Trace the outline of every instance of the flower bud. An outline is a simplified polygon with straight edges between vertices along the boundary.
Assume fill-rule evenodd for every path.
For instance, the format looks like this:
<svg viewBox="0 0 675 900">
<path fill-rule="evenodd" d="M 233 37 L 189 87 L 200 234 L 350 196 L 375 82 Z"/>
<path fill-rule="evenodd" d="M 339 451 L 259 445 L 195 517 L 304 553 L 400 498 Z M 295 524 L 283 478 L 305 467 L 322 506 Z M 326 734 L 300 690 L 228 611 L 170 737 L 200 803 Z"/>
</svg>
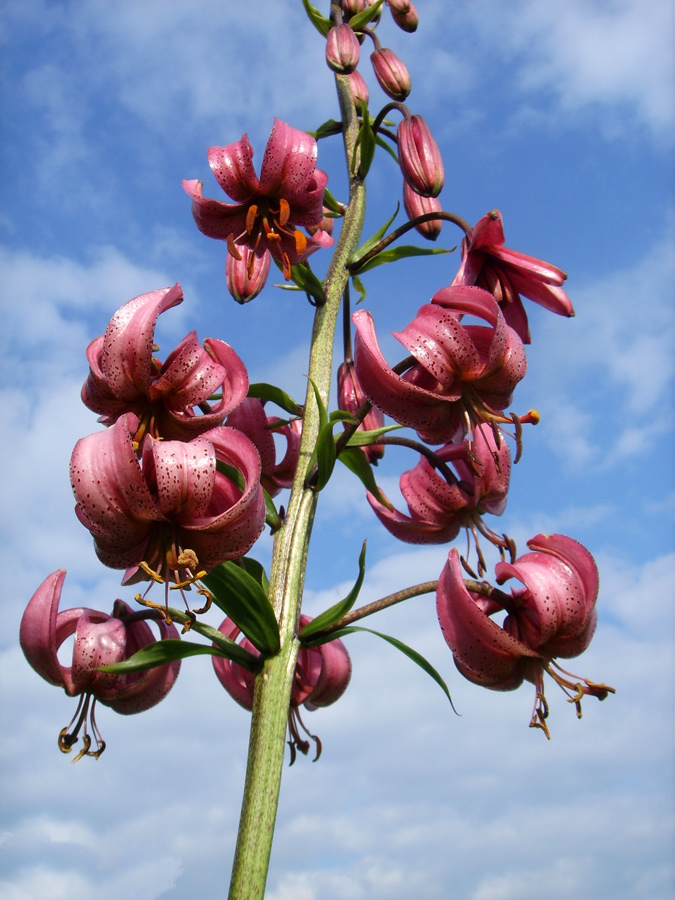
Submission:
<svg viewBox="0 0 675 900">
<path fill-rule="evenodd" d="M 331 28 L 327 35 L 325 55 L 328 66 L 334 71 L 340 74 L 348 74 L 354 71 L 358 65 L 360 54 L 360 44 L 352 28 L 347 23 Z"/>
<path fill-rule="evenodd" d="M 228 252 L 226 262 L 226 280 L 228 291 L 238 303 L 243 304 L 255 298 L 265 285 L 270 270 L 270 253 L 266 251 L 262 255 L 258 255 L 245 244 L 237 248 L 240 254 L 240 260 Z"/>
<path fill-rule="evenodd" d="M 374 72 L 379 84 L 385 93 L 395 101 L 404 101 L 411 91 L 411 81 L 409 73 L 405 65 L 392 50 L 384 47 L 373 52 L 370 57 Z"/>
<path fill-rule="evenodd" d="M 338 369 L 338 400 L 339 408 L 356 415 L 367 399 L 358 381 L 355 371 L 353 362 L 343 362 Z M 373 430 L 384 427 L 384 414 L 376 407 L 372 407 L 356 430 L 364 431 Z M 370 464 L 375 464 L 384 456 L 384 444 L 370 444 L 362 448 Z"/>
<path fill-rule="evenodd" d="M 418 13 L 414 5 L 406 0 L 388 0 L 388 2 L 392 16 L 396 24 L 403 30 L 409 33 L 416 31 L 419 21 Z"/>
<path fill-rule="evenodd" d="M 426 213 L 437 212 L 442 209 L 442 205 L 438 198 L 432 197 L 424 197 L 414 191 L 407 182 L 404 182 L 403 191 L 404 206 L 409 219 L 413 219 Z M 441 233 L 442 225 L 442 219 L 436 219 L 415 225 L 415 229 L 426 239 L 435 241 Z"/>
<path fill-rule="evenodd" d="M 359 101 L 363 101 L 367 105 L 369 101 L 369 90 L 365 81 L 359 72 L 356 70 L 349 74 L 350 86 L 355 103 L 358 105 Z"/>
<path fill-rule="evenodd" d="M 440 151 L 425 120 L 420 115 L 414 115 L 401 121 L 397 131 L 400 167 L 405 180 L 414 191 L 424 197 L 437 197 L 444 185 L 444 169 Z"/>
</svg>

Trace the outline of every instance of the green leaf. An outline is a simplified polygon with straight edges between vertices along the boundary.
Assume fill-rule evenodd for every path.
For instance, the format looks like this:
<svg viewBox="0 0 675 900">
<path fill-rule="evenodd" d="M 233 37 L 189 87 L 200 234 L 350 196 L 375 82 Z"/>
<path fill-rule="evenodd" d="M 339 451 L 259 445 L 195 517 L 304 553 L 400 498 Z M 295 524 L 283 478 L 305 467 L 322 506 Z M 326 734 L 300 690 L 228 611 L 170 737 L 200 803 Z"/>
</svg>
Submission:
<svg viewBox="0 0 675 900">
<path fill-rule="evenodd" d="M 348 23 L 355 32 L 362 29 L 377 15 L 384 0 L 379 0 L 375 4 L 363 10 L 350 18 Z"/>
<path fill-rule="evenodd" d="M 359 269 L 359 273 L 361 274 L 380 265 L 396 261 L 400 259 L 418 256 L 426 256 L 453 253 L 455 248 L 450 249 L 422 247 L 411 245 L 400 245 L 400 246 L 389 248 L 379 253 Z"/>
<path fill-rule="evenodd" d="M 387 499 L 381 492 L 377 485 L 371 464 L 369 463 L 364 451 L 357 447 L 350 447 L 348 446 L 343 449 L 338 457 L 343 464 L 359 478 L 369 492 L 373 494 L 379 502 L 391 509 L 393 508 Z"/>
<path fill-rule="evenodd" d="M 281 526 L 282 522 L 275 504 L 270 494 L 262 487 L 266 513 L 265 518 L 266 524 L 274 531 L 278 530 Z"/>
<path fill-rule="evenodd" d="M 323 37 L 326 37 L 331 26 L 331 21 L 325 17 L 307 0 L 302 0 L 304 7 L 311 22 Z"/>
<path fill-rule="evenodd" d="M 243 474 L 234 467 L 227 464 L 220 460 L 216 460 L 216 470 L 227 477 L 231 481 L 243 492 L 245 486 Z"/>
<path fill-rule="evenodd" d="M 352 273 L 351 278 L 354 287 L 360 296 L 357 301 L 357 305 L 364 301 L 366 297 L 367 292 L 365 287 L 360 279 L 357 275 L 353 274 Z"/>
<path fill-rule="evenodd" d="M 357 430 L 349 439 L 347 447 L 367 446 L 378 442 L 378 439 L 388 432 L 395 430 L 399 430 L 405 426 L 395 424 L 394 425 L 384 426 L 377 429 L 369 430 Z"/>
<path fill-rule="evenodd" d="M 350 262 L 350 266 L 357 267 L 358 261 L 362 258 L 374 247 L 379 243 L 398 214 L 400 207 L 398 203 L 394 214 L 367 240 L 357 249 L 352 260 Z"/>
<path fill-rule="evenodd" d="M 295 282 L 299 289 L 303 290 L 309 297 L 313 298 L 316 305 L 323 305 L 326 301 L 324 289 L 322 283 L 311 269 L 308 263 L 304 262 L 291 266 L 291 279 Z"/>
<path fill-rule="evenodd" d="M 268 656 L 274 655 L 279 651 L 280 645 L 278 626 L 274 612 L 266 593 L 253 575 L 234 562 L 228 561 L 216 567 L 200 580 L 213 596 L 215 603 L 241 630 L 260 652 Z"/>
<path fill-rule="evenodd" d="M 397 639 L 374 630 L 358 626 L 348 626 L 335 632 L 331 636 L 332 638 L 341 637 L 354 632 L 366 632 L 377 636 L 389 643 L 414 662 L 434 680 L 442 689 L 449 701 L 454 711 L 457 712 L 455 708 L 448 688 L 444 680 L 434 667 L 417 651 Z"/>
<path fill-rule="evenodd" d="M 367 104 L 363 99 L 359 103 L 361 110 L 362 120 L 359 132 L 360 148 L 360 157 L 358 171 L 359 178 L 366 178 L 374 158 L 376 143 L 369 118 L 368 113 Z"/>
<path fill-rule="evenodd" d="M 272 402 L 293 416 L 301 416 L 304 409 L 279 387 L 265 383 L 255 383 L 249 385 L 247 396 L 256 398 L 266 401 Z"/>
<path fill-rule="evenodd" d="M 266 595 L 268 595 L 269 587 L 269 582 L 265 568 L 259 561 L 251 557 L 242 557 L 239 562 L 246 570 L 258 583 L 261 587 Z"/>
<path fill-rule="evenodd" d="M 310 134 L 317 140 L 318 140 L 341 133 L 343 129 L 342 122 L 331 118 L 323 123 L 314 131 L 308 132 Z M 325 194 L 324 196 L 324 205 L 330 208 L 329 204 L 326 201 Z"/>
<path fill-rule="evenodd" d="M 359 568 L 359 573 L 353 588 L 346 597 L 315 618 L 303 628 L 299 635 L 300 640 L 307 640 L 313 635 L 330 627 L 337 622 L 353 608 L 363 583 L 365 572 L 366 542 L 364 540 L 358 562 Z"/>
<path fill-rule="evenodd" d="M 100 671 L 116 674 L 132 673 L 146 670 L 189 657 L 199 655 L 208 655 L 226 657 L 242 664 L 247 668 L 259 667 L 258 661 L 250 654 L 234 642 L 229 641 L 233 648 L 215 647 L 177 639 L 167 638 L 150 644 L 142 648 L 126 660 L 113 664 L 100 667 Z M 225 636 L 219 633 L 220 637 L 226 640 Z"/>
<path fill-rule="evenodd" d="M 398 166 L 399 162 L 398 156 L 392 147 L 390 142 L 386 140 L 378 133 L 375 138 L 377 144 L 389 153 L 392 157 Z"/>
<path fill-rule="evenodd" d="M 335 198 L 327 188 L 324 188 L 323 205 L 332 212 L 342 215 L 344 214 L 344 207 Z"/>
</svg>

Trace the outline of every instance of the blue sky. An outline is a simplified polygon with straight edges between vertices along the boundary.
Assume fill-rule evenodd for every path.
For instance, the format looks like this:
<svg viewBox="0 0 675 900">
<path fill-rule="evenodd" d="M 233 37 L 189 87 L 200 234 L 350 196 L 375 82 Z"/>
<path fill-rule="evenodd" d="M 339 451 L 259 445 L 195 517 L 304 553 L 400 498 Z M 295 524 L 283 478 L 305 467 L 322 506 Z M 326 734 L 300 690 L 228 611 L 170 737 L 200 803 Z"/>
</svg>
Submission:
<svg viewBox="0 0 675 900">
<path fill-rule="evenodd" d="M 471 685 L 458 675 L 437 624 L 432 597 L 416 598 L 371 623 L 423 651 L 448 681 L 460 718 L 431 681 L 389 646 L 366 635 L 352 635 L 353 682 L 338 705 L 306 716 L 325 746 L 318 764 L 301 759 L 285 773 L 268 890 L 269 900 L 402 900 L 408 898 L 491 900 L 586 897 L 602 900 L 665 900 L 673 895 L 673 698 L 673 181 L 672 5 L 666 0 L 568 0 L 564 3 L 419 0 L 420 28 L 410 37 L 383 20 L 380 38 L 405 60 L 413 79 L 409 107 L 428 118 L 446 161 L 443 205 L 474 222 L 492 207 L 503 211 L 508 245 L 563 267 L 577 316 L 568 321 L 530 307 L 529 374 L 516 391 L 514 409 L 539 409 L 542 423 L 527 432 L 523 459 L 514 472 L 507 511 L 499 523 L 520 545 L 539 531 L 566 532 L 590 547 L 602 571 L 598 631 L 574 671 L 615 685 L 618 694 L 602 704 L 586 702 L 582 722 L 550 687 L 552 741 L 527 728 L 532 700 L 528 687 L 503 696 Z M 71 765 L 57 750 L 56 737 L 73 713 L 73 702 L 28 669 L 17 643 L 22 608 L 45 575 L 59 567 L 68 569 L 62 605 L 106 608 L 132 593 L 97 562 L 89 535 L 75 519 L 67 466 L 74 442 L 98 427 L 78 397 L 87 369 L 84 350 L 120 304 L 141 293 L 181 281 L 187 301 L 162 317 L 157 336 L 164 356 L 190 329 L 229 341 L 244 359 L 253 381 L 271 380 L 302 397 L 312 310 L 298 295 L 268 287 L 256 301 L 240 309 L 224 291 L 224 247 L 196 232 L 180 179 L 203 178 L 207 195 L 219 195 L 206 163 L 207 146 L 232 142 L 248 131 L 259 164 L 274 115 L 307 130 L 338 112 L 321 40 L 306 20 L 299 0 L 131 2 L 9 0 L 0 12 L 3 119 L 0 256 L 3 314 L 0 393 L 7 440 L 3 454 L 4 544 L 14 577 L 5 581 L 0 663 L 3 817 L 0 826 L 0 899 L 177 898 L 226 893 L 243 780 L 249 716 L 221 690 L 206 659 L 188 660 L 170 697 L 143 716 L 124 718 L 101 706 L 98 719 L 108 746 L 103 758 Z M 357 484 L 340 471 L 321 497 L 304 609 L 312 615 L 343 595 L 354 578 L 361 541 L 368 536 L 368 573 L 361 597 L 364 602 L 439 574 L 448 549 L 399 545 L 378 525 Z M 402 328 L 457 269 L 457 254 L 375 270 L 367 278 L 367 301 L 390 361 L 400 358 L 390 331 Z M 372 171 L 366 231 L 372 231 L 394 210 L 399 190 L 395 165 L 383 154 Z M 341 149 L 336 139 L 318 148 L 333 194 L 344 193 Z M 379 475 L 390 497 L 410 459 L 403 451 L 388 453 Z M 371 109 L 383 102 L 364 58 L 361 68 L 371 87 Z M 439 243 L 452 248 L 460 238 L 446 226 Z M 269 559 L 270 541 L 263 538 L 254 555 Z"/>
</svg>

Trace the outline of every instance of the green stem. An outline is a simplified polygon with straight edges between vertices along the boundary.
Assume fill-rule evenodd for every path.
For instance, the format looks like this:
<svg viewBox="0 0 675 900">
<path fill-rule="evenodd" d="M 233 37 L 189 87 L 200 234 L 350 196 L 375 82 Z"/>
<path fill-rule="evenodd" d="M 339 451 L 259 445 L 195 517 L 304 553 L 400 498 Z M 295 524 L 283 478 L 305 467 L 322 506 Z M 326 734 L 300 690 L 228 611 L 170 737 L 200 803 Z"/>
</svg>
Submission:
<svg viewBox="0 0 675 900">
<path fill-rule="evenodd" d="M 263 900 L 275 823 L 285 748 L 287 722 L 293 679 L 299 646 L 297 634 L 309 541 L 318 494 L 305 486 L 307 468 L 315 446 L 319 428 L 319 413 L 312 385 L 308 382 L 299 462 L 284 523 L 275 536 L 269 595 L 279 622 L 281 647 L 279 654 L 267 661 L 256 679 L 246 778 L 240 823 L 228 900 Z M 350 177 L 350 197 L 333 257 L 324 282 L 326 304 L 316 309 L 308 374 L 327 406 L 329 396 L 334 335 L 341 298 L 349 277 L 346 265 L 359 244 L 365 211 L 365 186 L 359 177 Z M 341 110 L 346 159 L 349 168 L 358 134 L 358 122 L 347 76 L 335 76 Z"/>
</svg>

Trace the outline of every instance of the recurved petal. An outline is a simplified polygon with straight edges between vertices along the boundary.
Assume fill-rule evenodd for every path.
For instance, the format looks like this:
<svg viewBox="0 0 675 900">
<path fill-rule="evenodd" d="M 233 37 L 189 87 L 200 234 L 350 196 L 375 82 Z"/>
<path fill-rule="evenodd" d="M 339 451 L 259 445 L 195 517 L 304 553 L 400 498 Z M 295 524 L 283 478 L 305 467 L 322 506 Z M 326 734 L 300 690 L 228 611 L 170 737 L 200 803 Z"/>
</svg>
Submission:
<svg viewBox="0 0 675 900">
<path fill-rule="evenodd" d="M 467 237 L 467 243 L 469 252 L 475 250 L 489 248 L 491 253 L 493 248 L 503 245 L 505 240 L 502 215 L 499 210 L 493 210 L 482 217 L 470 232 Z"/>
<path fill-rule="evenodd" d="M 215 482 L 216 462 L 213 445 L 207 438 L 199 437 L 188 442 L 178 441 L 158 441 L 148 434 L 143 445 L 142 469 L 146 481 L 155 486 L 157 494 L 157 505 L 162 516 L 182 524 L 189 524 L 196 518 L 204 515 L 209 507 Z"/>
<path fill-rule="evenodd" d="M 554 556 L 574 571 L 583 588 L 587 610 L 589 611 L 595 606 L 599 589 L 599 574 L 597 565 L 592 555 L 582 544 L 567 536 L 559 534 L 538 534 L 526 543 L 529 549 Z"/>
<path fill-rule="evenodd" d="M 318 153 L 316 140 L 310 135 L 300 130 L 293 128 L 275 117 L 273 128 L 265 150 L 262 164 L 259 191 L 265 195 L 277 195 L 287 200 L 291 206 L 302 201 L 309 182 L 315 172 Z M 315 222 L 301 224 L 319 224 Z"/>
<path fill-rule="evenodd" d="M 66 571 L 59 569 L 47 577 L 33 595 L 24 612 L 20 628 L 20 645 L 27 660 L 34 670 L 44 679 L 50 683 L 59 686 L 64 686 L 62 667 L 57 657 L 56 624 L 61 593 Z"/>
<path fill-rule="evenodd" d="M 311 709 L 328 706 L 335 702 L 343 695 L 350 681 L 352 668 L 350 658 L 345 646 L 341 640 L 337 639 L 317 647 L 320 659 L 320 670 L 311 692 L 304 702 L 306 708 Z M 310 617 L 303 617 L 310 621 Z"/>
<path fill-rule="evenodd" d="M 422 544 L 442 544 L 454 539 L 457 535 L 461 527 L 458 513 L 446 513 L 443 520 L 432 521 L 413 518 L 405 515 L 394 508 L 390 508 L 379 502 L 371 493 L 367 492 L 367 499 L 379 520 L 390 533 L 398 539 L 407 543 Z"/>
<path fill-rule="evenodd" d="M 228 659 L 213 655 L 212 661 L 215 672 L 222 685 L 227 691 L 241 706 L 250 711 L 253 706 L 254 674 Z M 235 640 L 240 633 L 240 629 L 230 620 L 226 618 L 219 627 L 219 631 L 231 640 Z M 259 656 L 259 652 L 245 637 L 239 642 L 241 646 L 255 656 Z"/>
<path fill-rule="evenodd" d="M 121 400 L 132 401 L 147 393 L 153 373 L 152 368 L 152 358 L 155 324 L 160 313 L 183 302 L 183 294 L 181 286 L 177 284 L 172 287 L 150 292 L 136 297 L 120 308 L 112 317 L 105 332 L 100 357 L 100 369 L 114 396 Z"/>
<path fill-rule="evenodd" d="M 99 667 L 116 663 L 122 661 L 126 655 L 126 629 L 121 620 L 99 613 L 87 613 L 79 616 L 75 631 L 71 677 L 75 693 L 89 692 L 100 698 L 108 691 L 114 688 L 119 677 L 115 674 L 96 671 Z"/>
<path fill-rule="evenodd" d="M 246 230 L 246 218 L 249 204 L 243 203 L 229 204 L 202 196 L 202 182 L 198 180 L 183 180 L 182 184 L 183 188 L 192 200 L 192 212 L 195 223 L 200 231 L 211 238 L 225 240 L 231 235 L 238 236 Z"/>
<path fill-rule="evenodd" d="M 458 552 L 452 549 L 440 577 L 437 590 L 437 611 L 443 635 L 451 650 L 458 669 L 470 680 L 480 685 L 496 690 L 513 690 L 521 684 L 525 676 L 523 663 L 529 658 L 537 658 L 538 654 L 506 632 L 484 613 L 465 587 Z"/>
<path fill-rule="evenodd" d="M 207 155 L 209 164 L 221 187 L 229 197 L 238 203 L 243 203 L 257 195 L 260 190 L 260 185 L 253 166 L 253 150 L 247 135 L 245 133 L 240 140 L 229 145 L 220 147 L 216 146 L 209 148 Z"/>
</svg>

